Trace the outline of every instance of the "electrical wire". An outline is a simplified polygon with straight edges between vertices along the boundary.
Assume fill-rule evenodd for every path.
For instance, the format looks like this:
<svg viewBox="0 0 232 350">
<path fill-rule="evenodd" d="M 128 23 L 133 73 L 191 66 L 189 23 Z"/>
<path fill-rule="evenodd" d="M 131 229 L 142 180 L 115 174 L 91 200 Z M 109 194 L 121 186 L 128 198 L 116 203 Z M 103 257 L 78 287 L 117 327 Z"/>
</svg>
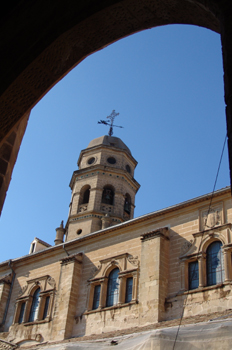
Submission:
<svg viewBox="0 0 232 350">
<path fill-rule="evenodd" d="M 227 134 L 225 137 L 219 163 L 215 180 L 212 193 L 211 196 L 208 210 L 207 215 L 205 221 L 205 225 L 207 222 L 209 213 L 210 213 L 212 202 L 216 186 L 219 173 L 223 156 L 226 142 L 227 138 Z M 187 305 L 187 302 L 189 294 L 189 290 L 188 290 L 184 305 L 183 304 L 182 312 L 176 335 L 173 346 L 173 350 L 175 349 L 175 347 L 180 329 L 184 314 L 185 309 Z M 203 230 L 201 239 L 196 257 L 198 261 L 199 252 L 202 242 L 205 232 L 205 230 Z M 195 273 L 195 269 L 196 267 L 195 265 L 192 273 L 190 277 L 190 284 L 192 280 Z"/>
</svg>

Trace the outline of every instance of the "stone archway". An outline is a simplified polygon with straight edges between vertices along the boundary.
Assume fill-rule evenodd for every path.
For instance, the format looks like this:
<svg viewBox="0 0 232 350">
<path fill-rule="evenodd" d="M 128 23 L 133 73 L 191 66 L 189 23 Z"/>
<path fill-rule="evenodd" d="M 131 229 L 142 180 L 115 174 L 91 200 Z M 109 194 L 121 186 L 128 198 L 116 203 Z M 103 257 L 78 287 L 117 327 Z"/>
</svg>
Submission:
<svg viewBox="0 0 232 350">
<path fill-rule="evenodd" d="M 232 55 L 230 42 L 232 27 L 230 23 L 230 16 L 232 7 L 227 0 L 222 3 L 216 0 L 114 0 L 81 1 L 67 0 L 31 2 L 30 0 L 16 1 L 13 6 L 9 4 L 2 16 L 0 48 L 2 53 L 1 58 L 0 108 L 1 114 L 0 127 L 0 162 L 0 174 L 3 185 L 0 195 L 0 204 L 3 203 L 14 163 L 8 161 L 13 152 L 16 156 L 21 142 L 13 146 L 7 157 L 1 151 L 6 145 L 7 139 L 14 130 L 22 136 L 25 129 L 25 121 L 31 108 L 64 76 L 87 56 L 124 37 L 144 29 L 162 25 L 180 23 L 197 25 L 222 33 L 222 41 L 224 49 L 225 90 L 226 102 L 228 104 L 227 113 L 228 135 L 232 134 L 230 124 L 231 114 L 229 104 L 232 81 L 230 83 L 229 59 Z M 8 172 L 8 181 L 5 177 Z"/>
</svg>

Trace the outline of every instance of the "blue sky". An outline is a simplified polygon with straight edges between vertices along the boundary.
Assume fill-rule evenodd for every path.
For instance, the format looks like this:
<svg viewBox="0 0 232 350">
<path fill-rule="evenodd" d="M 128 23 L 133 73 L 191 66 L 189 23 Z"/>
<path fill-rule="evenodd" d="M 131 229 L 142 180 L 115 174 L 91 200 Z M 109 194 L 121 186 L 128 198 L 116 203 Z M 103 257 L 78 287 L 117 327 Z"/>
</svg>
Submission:
<svg viewBox="0 0 232 350">
<path fill-rule="evenodd" d="M 142 185 L 136 197 L 135 217 L 181 202 L 212 191 L 226 131 L 221 44 L 219 34 L 200 27 L 183 25 L 170 25 L 144 31 L 121 40 L 89 56 L 56 85 L 33 109 L 25 136 L 23 140 L 2 214 L 0 225 L 2 240 L 0 261 L 17 257 L 27 254 L 32 240 L 36 237 L 54 245 L 55 230 L 63 219 L 66 223 L 71 195 L 69 184 L 73 171 L 77 169 L 77 161 L 80 151 L 86 147 L 92 139 L 107 134 L 109 128 L 97 124 L 98 120 L 106 118 L 114 108 L 120 114 L 114 122 L 124 128 L 114 130 L 114 136 L 120 137 L 131 150 L 134 157 L 138 162 L 134 178 Z M 228 151 L 226 147 L 216 189 L 229 185 Z"/>
</svg>

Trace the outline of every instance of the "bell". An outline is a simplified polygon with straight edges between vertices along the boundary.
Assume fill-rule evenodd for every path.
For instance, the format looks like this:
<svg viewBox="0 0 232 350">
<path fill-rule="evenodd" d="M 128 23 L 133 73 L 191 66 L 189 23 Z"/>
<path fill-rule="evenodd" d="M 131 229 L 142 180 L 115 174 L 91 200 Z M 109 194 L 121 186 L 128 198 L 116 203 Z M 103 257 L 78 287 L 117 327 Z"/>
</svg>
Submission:
<svg viewBox="0 0 232 350">
<path fill-rule="evenodd" d="M 105 199 L 110 200 L 111 198 L 108 192 L 105 197 Z"/>
<path fill-rule="evenodd" d="M 125 202 L 124 209 L 126 212 L 130 213 L 130 206 L 129 202 Z"/>
</svg>

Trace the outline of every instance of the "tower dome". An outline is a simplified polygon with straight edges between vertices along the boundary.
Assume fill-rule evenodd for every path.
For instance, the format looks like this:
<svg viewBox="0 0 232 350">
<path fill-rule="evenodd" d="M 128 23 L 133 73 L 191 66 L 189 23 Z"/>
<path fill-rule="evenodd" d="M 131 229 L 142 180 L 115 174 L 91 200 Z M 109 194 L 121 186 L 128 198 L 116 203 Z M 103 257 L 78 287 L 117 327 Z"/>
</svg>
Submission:
<svg viewBox="0 0 232 350">
<path fill-rule="evenodd" d="M 116 137 L 105 135 L 91 141 L 86 149 L 82 150 L 79 157 L 78 162 L 79 169 L 74 172 L 70 184 L 72 195 L 69 216 L 67 226 L 67 240 L 71 240 L 76 238 L 80 235 L 85 235 L 125 221 L 133 218 L 134 210 L 135 195 L 140 186 L 134 178 L 134 172 L 137 162 L 133 157 L 130 150 L 121 139 Z"/>
<path fill-rule="evenodd" d="M 95 147 L 100 145 L 104 145 L 110 147 L 115 147 L 119 149 L 126 150 L 130 155 L 131 153 L 131 151 L 130 150 L 120 138 L 112 136 L 106 135 L 105 135 L 98 138 L 92 140 L 89 144 L 87 148 L 90 148 Z"/>
</svg>

